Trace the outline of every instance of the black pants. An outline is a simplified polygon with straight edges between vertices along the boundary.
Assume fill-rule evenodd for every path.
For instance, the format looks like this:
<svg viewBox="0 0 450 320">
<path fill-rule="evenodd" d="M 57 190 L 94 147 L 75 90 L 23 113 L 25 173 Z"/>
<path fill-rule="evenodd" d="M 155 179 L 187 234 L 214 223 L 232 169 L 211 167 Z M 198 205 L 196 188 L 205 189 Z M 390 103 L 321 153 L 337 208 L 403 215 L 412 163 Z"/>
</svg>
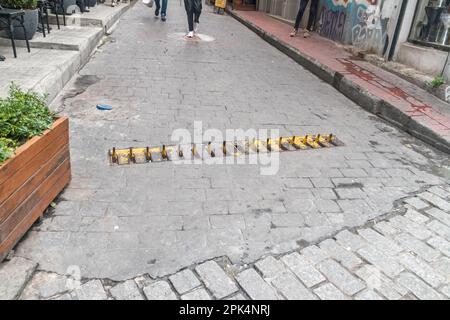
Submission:
<svg viewBox="0 0 450 320">
<path fill-rule="evenodd" d="M 200 0 L 184 0 L 185 8 L 187 15 L 189 30 L 189 31 L 193 31 L 194 29 L 194 22 L 199 23 L 199 18 L 201 14 L 202 8 L 202 1 Z"/>
<path fill-rule="evenodd" d="M 311 3 L 309 17 L 307 25 L 307 30 L 309 30 L 310 31 L 316 18 L 316 14 L 317 10 L 318 0 L 311 0 Z M 310 0 L 301 0 L 300 5 L 300 6 L 296 19 L 294 28 L 297 30 L 299 29 L 300 23 L 305 10 L 309 1 Z"/>
<path fill-rule="evenodd" d="M 87 8 L 86 3 L 88 1 L 82 0 L 77 0 L 76 3 L 80 9 L 81 12 L 85 12 L 86 10 L 86 6 Z"/>
</svg>

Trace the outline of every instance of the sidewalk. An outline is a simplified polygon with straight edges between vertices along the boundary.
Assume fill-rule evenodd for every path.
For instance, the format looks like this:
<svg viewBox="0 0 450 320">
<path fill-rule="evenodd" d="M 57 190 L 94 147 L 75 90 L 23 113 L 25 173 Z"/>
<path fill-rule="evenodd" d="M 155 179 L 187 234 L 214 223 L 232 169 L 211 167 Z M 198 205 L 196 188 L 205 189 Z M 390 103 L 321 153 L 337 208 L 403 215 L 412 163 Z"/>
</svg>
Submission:
<svg viewBox="0 0 450 320">
<path fill-rule="evenodd" d="M 331 85 L 365 109 L 400 127 L 409 133 L 445 152 L 450 152 L 450 105 L 415 85 L 368 62 L 355 59 L 350 53 L 339 47 L 332 41 L 313 34 L 308 40 L 300 36 L 292 38 L 288 35 L 292 30 L 291 26 L 269 16 L 262 12 L 229 10 L 229 13 L 264 39 L 323 80 Z"/>
</svg>

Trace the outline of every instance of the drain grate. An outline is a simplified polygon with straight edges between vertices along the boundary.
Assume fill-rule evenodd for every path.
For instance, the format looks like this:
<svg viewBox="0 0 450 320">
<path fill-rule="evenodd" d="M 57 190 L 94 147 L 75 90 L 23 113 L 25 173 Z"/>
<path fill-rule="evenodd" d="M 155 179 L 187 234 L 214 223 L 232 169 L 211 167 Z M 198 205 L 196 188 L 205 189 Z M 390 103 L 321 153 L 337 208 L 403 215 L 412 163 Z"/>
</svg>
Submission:
<svg viewBox="0 0 450 320">
<path fill-rule="evenodd" d="M 155 162 L 185 160 L 204 159 L 215 157 L 238 156 L 261 153 L 293 151 L 302 150 L 328 148 L 345 145 L 339 139 L 332 134 L 324 135 L 319 134 L 315 135 L 293 136 L 274 138 L 276 139 L 258 140 L 258 139 L 234 141 L 224 141 L 221 143 L 216 143 L 208 142 L 200 144 L 166 145 L 151 147 L 132 147 L 123 149 L 113 148 L 108 151 L 108 157 L 111 165 L 117 164 L 118 165 L 148 163 Z"/>
</svg>

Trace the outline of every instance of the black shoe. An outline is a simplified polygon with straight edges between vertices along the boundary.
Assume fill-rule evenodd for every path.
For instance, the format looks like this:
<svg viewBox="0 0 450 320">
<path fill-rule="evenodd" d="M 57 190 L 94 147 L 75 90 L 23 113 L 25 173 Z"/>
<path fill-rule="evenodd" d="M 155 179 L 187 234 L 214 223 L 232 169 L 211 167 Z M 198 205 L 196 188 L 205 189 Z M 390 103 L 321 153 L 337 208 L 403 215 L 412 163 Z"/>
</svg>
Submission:
<svg viewBox="0 0 450 320">
<path fill-rule="evenodd" d="M 155 11 L 155 15 L 156 17 L 159 16 L 159 12 L 160 8 L 156 8 Z"/>
<path fill-rule="evenodd" d="M 162 22 L 166 21 L 166 15 L 165 14 L 161 14 L 161 21 L 164 21 Z"/>
<path fill-rule="evenodd" d="M 6 59 L 4 56 L 0 55 L 0 61 L 5 61 Z"/>
<path fill-rule="evenodd" d="M 87 9 L 86 9 L 82 12 L 84 13 L 85 11 L 87 13 L 91 11 Z"/>
</svg>

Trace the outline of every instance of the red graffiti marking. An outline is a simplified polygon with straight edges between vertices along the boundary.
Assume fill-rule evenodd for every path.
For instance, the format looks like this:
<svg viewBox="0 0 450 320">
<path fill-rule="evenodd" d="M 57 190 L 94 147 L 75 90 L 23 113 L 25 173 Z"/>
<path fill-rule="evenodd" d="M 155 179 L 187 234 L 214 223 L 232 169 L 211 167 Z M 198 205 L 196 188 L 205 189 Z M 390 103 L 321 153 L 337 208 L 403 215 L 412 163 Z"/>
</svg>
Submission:
<svg viewBox="0 0 450 320">
<path fill-rule="evenodd" d="M 345 66 L 347 74 L 353 75 L 383 90 L 391 95 L 404 101 L 408 103 L 416 111 L 421 112 L 425 112 L 433 108 L 431 106 L 420 101 L 403 90 L 395 86 L 380 78 L 372 72 L 368 70 L 363 68 L 349 60 L 345 59 L 337 58 L 338 61 Z"/>
</svg>

